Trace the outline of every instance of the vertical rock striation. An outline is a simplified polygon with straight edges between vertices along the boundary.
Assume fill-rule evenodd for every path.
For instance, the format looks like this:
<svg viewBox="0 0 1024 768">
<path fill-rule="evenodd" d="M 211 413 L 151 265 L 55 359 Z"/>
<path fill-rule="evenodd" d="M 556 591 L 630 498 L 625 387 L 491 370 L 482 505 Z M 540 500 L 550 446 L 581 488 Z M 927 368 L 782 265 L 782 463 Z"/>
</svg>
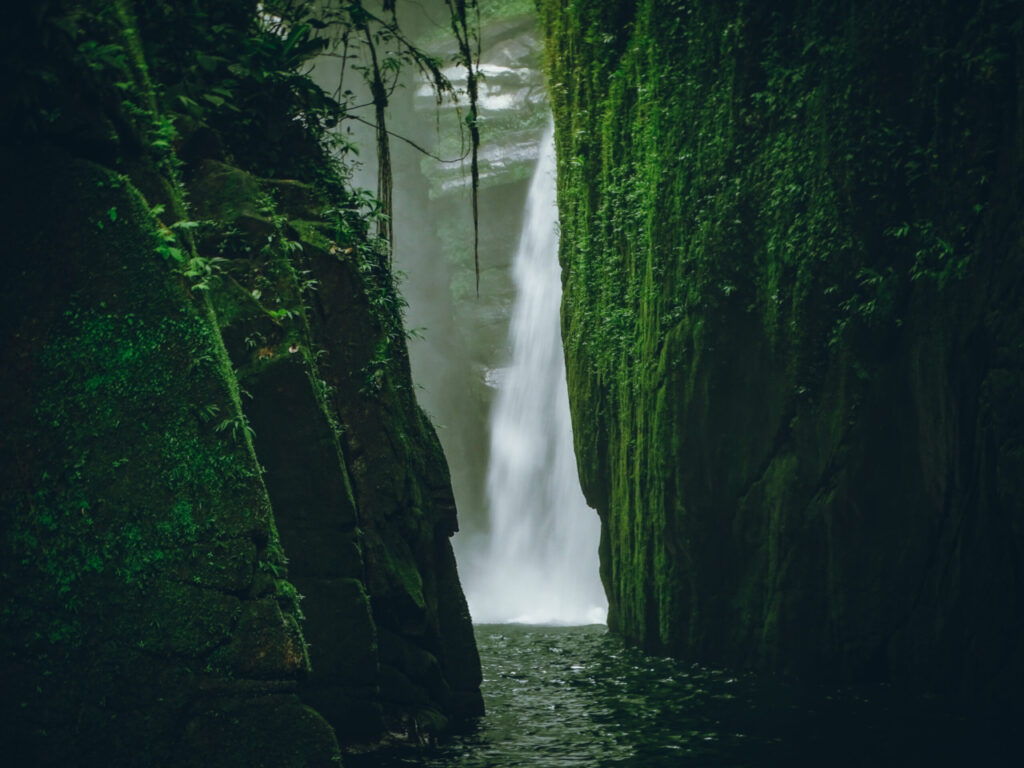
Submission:
<svg viewBox="0 0 1024 768">
<path fill-rule="evenodd" d="M 3 755 L 18 765 L 323 766 L 340 764 L 340 745 L 373 742 L 392 729 L 416 738 L 481 711 L 479 660 L 449 541 L 457 523 L 446 463 L 432 428 L 413 401 L 399 300 L 365 216 L 314 132 L 287 116 L 296 90 L 315 108 L 312 86 L 282 63 L 275 112 L 250 113 L 246 77 L 269 89 L 257 55 L 279 41 L 256 24 L 255 2 L 217 3 L 186 18 L 164 3 L 55 3 L 16 14 L 4 37 L 5 63 L 38 62 L 3 102 L 0 198 L 9 246 L 0 264 L 0 392 L 5 404 L 0 425 L 0 709 Z M 202 110 L 187 94 L 197 76 L 231 81 Z M 190 70 L 169 55 L 188 47 L 197 57 Z M 241 132 L 254 124 L 266 146 L 254 147 Z"/>
<path fill-rule="evenodd" d="M 1024 459 L 1021 171 L 1024 154 L 1024 25 L 1020 3 L 904 3 L 578 2 L 569 5 L 541 0 L 558 150 L 564 292 L 563 327 L 577 451 L 585 494 L 603 517 L 602 574 L 611 602 L 610 626 L 649 650 L 823 678 L 899 680 L 1008 707 L 1024 679 L 1024 575 Z"/>
<path fill-rule="evenodd" d="M 11 218 L 7 241 L 17 257 L 3 262 L 3 361 L 0 388 L 5 404 L 2 457 L 3 489 L 0 666 L 3 678 L 4 753 L 18 765 L 241 765 L 277 756 L 281 765 L 331 765 L 338 743 L 326 722 L 297 697 L 297 682 L 310 666 L 271 511 L 255 454 L 245 431 L 218 430 L 210 417 L 241 423 L 239 393 L 210 311 L 193 300 L 184 281 L 158 253 L 162 241 L 144 199 L 124 176 L 50 148 L 4 155 L 3 209 Z"/>
</svg>

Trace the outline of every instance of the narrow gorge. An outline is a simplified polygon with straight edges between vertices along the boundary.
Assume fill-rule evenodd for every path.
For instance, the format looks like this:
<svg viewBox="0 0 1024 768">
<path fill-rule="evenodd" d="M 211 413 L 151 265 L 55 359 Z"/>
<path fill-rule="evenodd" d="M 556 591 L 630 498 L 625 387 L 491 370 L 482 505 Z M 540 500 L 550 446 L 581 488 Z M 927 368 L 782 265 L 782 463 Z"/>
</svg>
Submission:
<svg viewBox="0 0 1024 768">
<path fill-rule="evenodd" d="M 863 2 L 710 0 L 49 0 L 17 4 L 0 34 L 7 89 L 0 96 L 0 200 L 7 239 L 0 277 L 0 765 L 54 767 L 472 768 L 1020 765 L 1024 645 L 1024 4 L 1017 0 Z"/>
</svg>

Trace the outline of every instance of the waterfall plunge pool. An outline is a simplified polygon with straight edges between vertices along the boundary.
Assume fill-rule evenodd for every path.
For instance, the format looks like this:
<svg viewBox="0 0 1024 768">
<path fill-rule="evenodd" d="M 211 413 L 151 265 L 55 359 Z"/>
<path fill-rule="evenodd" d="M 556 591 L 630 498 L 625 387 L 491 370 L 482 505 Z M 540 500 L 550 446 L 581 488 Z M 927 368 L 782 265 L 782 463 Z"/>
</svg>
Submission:
<svg viewBox="0 0 1024 768">
<path fill-rule="evenodd" d="M 788 766 L 855 767 L 864 766 L 1018 766 L 1007 756 L 1015 735 L 994 723 L 974 723 L 927 700 L 913 701 L 897 697 L 886 687 L 800 690 L 790 683 L 649 656 L 626 646 L 602 625 L 567 627 L 504 624 L 475 626 L 483 667 L 483 691 L 487 712 L 478 722 L 430 747 L 397 749 L 345 757 L 348 768 L 612 768 L 674 768 Z"/>
</svg>

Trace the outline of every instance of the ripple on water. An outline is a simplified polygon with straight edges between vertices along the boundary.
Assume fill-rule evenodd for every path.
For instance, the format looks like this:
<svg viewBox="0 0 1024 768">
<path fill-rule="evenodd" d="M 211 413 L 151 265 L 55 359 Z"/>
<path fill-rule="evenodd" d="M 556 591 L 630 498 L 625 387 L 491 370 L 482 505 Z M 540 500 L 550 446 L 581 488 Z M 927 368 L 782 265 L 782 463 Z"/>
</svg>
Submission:
<svg viewBox="0 0 1024 768">
<path fill-rule="evenodd" d="M 625 646 L 602 625 L 579 627 L 544 627 L 520 625 L 482 625 L 475 628 L 484 674 L 482 688 L 488 713 L 468 729 L 431 748 L 403 749 L 345 758 L 351 768 L 422 766 L 429 768 L 664 768 L 714 766 L 908 766 L 1003 765 L 1002 754 L 984 729 L 968 728 L 961 718 L 918 703 L 890 701 L 886 690 L 801 692 L 782 682 L 650 656 Z"/>
</svg>

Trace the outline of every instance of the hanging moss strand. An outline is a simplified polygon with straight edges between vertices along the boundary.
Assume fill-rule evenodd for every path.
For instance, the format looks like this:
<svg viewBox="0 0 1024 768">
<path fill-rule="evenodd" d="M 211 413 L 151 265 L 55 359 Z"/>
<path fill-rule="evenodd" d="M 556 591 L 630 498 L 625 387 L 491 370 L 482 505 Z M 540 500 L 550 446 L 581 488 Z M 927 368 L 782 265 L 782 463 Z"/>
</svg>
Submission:
<svg viewBox="0 0 1024 768">
<path fill-rule="evenodd" d="M 479 172 L 478 152 L 479 146 L 479 130 L 477 122 L 478 83 L 477 70 L 479 63 L 479 38 L 475 52 L 472 43 L 473 36 L 468 23 L 467 9 L 471 9 L 478 12 L 478 4 L 476 0 L 445 0 L 451 11 L 451 24 L 458 43 L 461 63 L 467 68 L 467 90 L 469 101 L 469 111 L 466 121 L 470 131 L 471 149 L 471 177 L 474 238 L 474 263 L 476 295 L 479 296 L 480 275 L 479 258 L 479 217 L 478 206 Z"/>
</svg>

